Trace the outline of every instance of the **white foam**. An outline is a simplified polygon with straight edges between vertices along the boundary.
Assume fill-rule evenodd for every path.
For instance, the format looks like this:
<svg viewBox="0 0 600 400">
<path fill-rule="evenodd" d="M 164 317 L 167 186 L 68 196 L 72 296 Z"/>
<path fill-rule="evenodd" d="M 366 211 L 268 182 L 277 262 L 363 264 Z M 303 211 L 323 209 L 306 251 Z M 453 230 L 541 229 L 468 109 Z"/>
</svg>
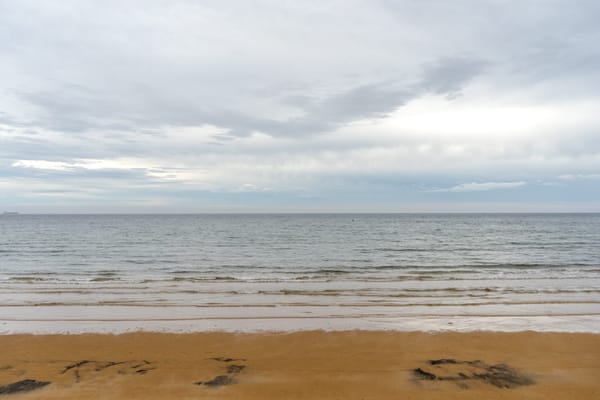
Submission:
<svg viewBox="0 0 600 400">
<path fill-rule="evenodd" d="M 541 316 L 537 317 L 479 317 L 475 318 L 459 317 L 409 317 L 356 319 L 342 318 L 333 319 L 327 318 L 297 319 L 293 318 L 279 319 L 228 319 L 151 321 L 4 321 L 0 322 L 0 334 L 64 334 L 103 333 L 116 334 L 140 331 L 181 333 L 218 331 L 233 332 L 285 332 L 307 330 L 324 330 L 328 331 L 351 330 L 378 330 L 435 332 L 450 331 L 460 332 L 487 331 L 517 332 L 522 331 L 555 332 L 577 332 L 600 333 L 600 318 L 583 316 L 553 317 Z"/>
</svg>

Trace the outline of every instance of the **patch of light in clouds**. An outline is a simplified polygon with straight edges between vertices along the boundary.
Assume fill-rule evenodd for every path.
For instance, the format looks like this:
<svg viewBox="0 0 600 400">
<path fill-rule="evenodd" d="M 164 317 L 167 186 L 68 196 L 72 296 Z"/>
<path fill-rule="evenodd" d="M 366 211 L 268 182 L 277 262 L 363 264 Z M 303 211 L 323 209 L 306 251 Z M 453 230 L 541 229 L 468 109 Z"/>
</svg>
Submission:
<svg viewBox="0 0 600 400">
<path fill-rule="evenodd" d="M 432 191 L 439 192 L 472 192 L 485 191 L 507 189 L 512 189 L 522 187 L 528 183 L 523 181 L 519 181 L 517 182 L 487 182 L 479 183 L 475 182 L 467 183 L 460 184 L 446 189 L 436 189 Z"/>
</svg>

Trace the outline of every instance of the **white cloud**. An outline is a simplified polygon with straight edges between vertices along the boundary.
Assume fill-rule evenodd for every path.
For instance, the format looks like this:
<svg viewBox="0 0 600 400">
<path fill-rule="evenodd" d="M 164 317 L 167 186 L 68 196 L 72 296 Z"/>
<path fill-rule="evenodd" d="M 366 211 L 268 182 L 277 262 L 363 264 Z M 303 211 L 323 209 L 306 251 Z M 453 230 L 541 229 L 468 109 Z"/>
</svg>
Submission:
<svg viewBox="0 0 600 400">
<path fill-rule="evenodd" d="M 564 181 L 585 180 L 593 180 L 600 179 L 600 174 L 564 174 L 558 176 L 557 179 Z"/>
<path fill-rule="evenodd" d="M 497 190 L 518 188 L 527 185 L 527 182 L 523 181 L 519 181 L 515 182 L 488 182 L 478 183 L 476 182 L 459 184 L 450 188 L 442 189 L 436 189 L 432 191 L 439 192 L 453 192 L 457 193 L 464 192 L 473 192 L 484 191 Z"/>
<path fill-rule="evenodd" d="M 87 171 L 137 171 L 141 172 L 147 176 L 153 178 L 170 181 L 185 180 L 189 171 L 170 166 L 168 167 L 163 167 L 155 163 L 151 160 L 141 159 L 76 159 L 70 162 L 41 160 L 19 160 L 12 163 L 12 167 L 48 171 L 53 171 L 75 173 Z"/>
<path fill-rule="evenodd" d="M 73 162 L 52 161 L 44 160 L 20 160 L 16 161 L 11 165 L 14 167 L 44 170 L 59 171 L 74 171 L 78 169 L 91 170 L 104 170 L 102 169 L 122 170 L 148 168 L 149 166 L 126 160 L 112 160 L 90 159 L 78 159 Z"/>
<path fill-rule="evenodd" d="M 12 167 L 23 168 L 37 169 L 41 170 L 62 171 L 70 171 L 75 169 L 74 164 L 63 162 L 59 162 L 43 160 L 18 160 L 12 164 Z"/>
</svg>

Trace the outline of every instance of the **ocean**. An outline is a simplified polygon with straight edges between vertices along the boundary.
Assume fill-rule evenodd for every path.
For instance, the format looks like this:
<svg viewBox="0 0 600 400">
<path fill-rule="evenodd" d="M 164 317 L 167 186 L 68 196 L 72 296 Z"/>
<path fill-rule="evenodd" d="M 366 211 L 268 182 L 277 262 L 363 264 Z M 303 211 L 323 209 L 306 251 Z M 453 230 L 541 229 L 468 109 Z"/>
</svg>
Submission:
<svg viewBox="0 0 600 400">
<path fill-rule="evenodd" d="M 124 332 L 138 330 L 183 332 L 216 330 L 235 331 L 284 331 L 304 329 L 452 330 L 543 331 L 600 332 L 600 214 L 368 214 L 178 215 L 0 215 L 0 333 Z"/>
</svg>

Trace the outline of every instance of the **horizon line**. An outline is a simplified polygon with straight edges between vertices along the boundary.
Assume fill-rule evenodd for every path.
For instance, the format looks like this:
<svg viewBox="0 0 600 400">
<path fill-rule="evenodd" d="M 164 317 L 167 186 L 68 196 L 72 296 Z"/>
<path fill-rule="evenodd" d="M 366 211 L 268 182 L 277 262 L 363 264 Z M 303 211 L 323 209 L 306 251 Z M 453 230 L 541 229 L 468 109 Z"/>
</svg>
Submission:
<svg viewBox="0 0 600 400">
<path fill-rule="evenodd" d="M 19 216 L 42 215 L 555 215 L 578 214 L 585 215 L 596 214 L 600 214 L 600 211 L 542 211 L 538 212 L 526 211 L 485 211 L 463 212 L 456 211 L 396 212 L 86 212 L 64 213 L 42 212 L 37 213 L 24 212 L 4 211 L 0 216 Z"/>
</svg>

